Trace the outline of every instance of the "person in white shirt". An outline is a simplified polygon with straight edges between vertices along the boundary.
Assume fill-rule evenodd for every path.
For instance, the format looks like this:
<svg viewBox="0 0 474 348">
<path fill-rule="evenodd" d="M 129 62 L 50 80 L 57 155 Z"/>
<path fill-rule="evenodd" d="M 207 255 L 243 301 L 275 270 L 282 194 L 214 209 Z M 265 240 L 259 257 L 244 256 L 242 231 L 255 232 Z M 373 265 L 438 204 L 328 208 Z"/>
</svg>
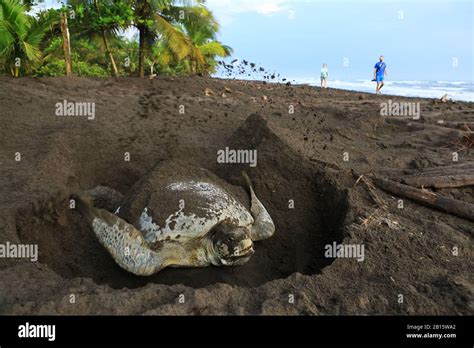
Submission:
<svg viewBox="0 0 474 348">
<path fill-rule="evenodd" d="M 326 63 L 324 63 L 321 69 L 321 73 L 320 77 L 321 81 L 321 88 L 327 88 L 327 82 L 329 74 L 328 69 L 328 67 Z"/>
</svg>

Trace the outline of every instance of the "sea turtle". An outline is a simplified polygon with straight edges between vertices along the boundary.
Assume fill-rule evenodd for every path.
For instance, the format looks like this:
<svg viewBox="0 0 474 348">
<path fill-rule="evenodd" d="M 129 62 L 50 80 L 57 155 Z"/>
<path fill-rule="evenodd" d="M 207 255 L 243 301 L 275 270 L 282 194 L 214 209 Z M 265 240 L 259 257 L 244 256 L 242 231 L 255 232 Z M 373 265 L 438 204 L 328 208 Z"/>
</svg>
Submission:
<svg viewBox="0 0 474 348">
<path fill-rule="evenodd" d="M 250 197 L 250 212 L 235 193 L 236 189 L 207 170 L 178 162 L 167 161 L 159 164 L 147 175 L 136 184 L 113 214 L 107 210 L 94 207 L 87 196 L 75 195 L 71 196 L 76 200 L 76 207 L 86 218 L 100 242 L 122 268 L 137 275 L 151 275 L 167 267 L 202 267 L 211 265 L 220 266 L 242 265 L 248 261 L 254 252 L 253 243 L 270 237 L 274 234 L 275 226 L 267 210 L 256 196 L 249 178 L 243 173 Z M 102 200 L 107 201 L 107 196 L 117 196 L 113 190 L 102 187 L 89 192 L 93 201 Z"/>
</svg>

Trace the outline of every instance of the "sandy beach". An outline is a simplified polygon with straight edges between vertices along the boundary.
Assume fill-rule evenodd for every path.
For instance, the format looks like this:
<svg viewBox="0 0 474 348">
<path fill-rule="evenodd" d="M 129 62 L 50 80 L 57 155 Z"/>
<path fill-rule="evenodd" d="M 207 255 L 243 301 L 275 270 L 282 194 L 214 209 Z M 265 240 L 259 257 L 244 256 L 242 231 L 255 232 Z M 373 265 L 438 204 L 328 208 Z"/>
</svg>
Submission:
<svg viewBox="0 0 474 348">
<path fill-rule="evenodd" d="M 141 79 L 31 78 L 16 79 L 1 77 L 0 82 L 1 127 L 0 132 L 0 242 L 38 245 L 38 260 L 0 257 L 0 313 L 5 314 L 434 314 L 473 314 L 473 294 L 472 221 L 425 207 L 406 198 L 399 208 L 399 198 L 386 193 L 365 179 L 373 176 L 391 178 L 442 168 L 461 169 L 468 175 L 474 163 L 474 153 L 466 126 L 473 128 L 474 104 L 465 102 L 445 103 L 433 99 L 405 98 L 302 86 L 194 77 Z M 138 277 L 122 270 L 104 250 L 80 215 L 68 208 L 64 197 L 74 191 L 84 191 L 99 185 L 109 185 L 124 194 L 159 161 L 177 158 L 210 170 L 231 184 L 242 187 L 239 172 L 244 168 L 253 179 L 256 191 L 275 221 L 276 231 L 274 238 L 255 244 L 256 253 L 246 265 L 234 268 L 168 269 L 149 277 Z M 255 149 L 259 155 L 256 167 L 216 163 L 216 153 L 226 147 L 233 149 Z M 420 119 L 380 116 L 381 104 L 389 100 L 420 103 Z M 55 104 L 64 100 L 95 103 L 95 118 L 56 116 Z M 364 244 L 365 260 L 324 257 L 325 244 Z M 425 190 L 474 205 L 474 186 Z M 177 301 L 181 293 L 187 298 L 183 304 Z M 458 153 L 458 160 L 453 162 L 453 151 Z"/>
</svg>

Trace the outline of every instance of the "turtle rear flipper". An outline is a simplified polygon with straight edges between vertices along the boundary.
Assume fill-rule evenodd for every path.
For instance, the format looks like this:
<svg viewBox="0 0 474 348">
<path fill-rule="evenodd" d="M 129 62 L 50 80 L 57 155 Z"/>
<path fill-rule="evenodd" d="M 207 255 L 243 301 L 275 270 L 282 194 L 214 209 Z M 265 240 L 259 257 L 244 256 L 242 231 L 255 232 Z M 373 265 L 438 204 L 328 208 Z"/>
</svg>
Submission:
<svg viewBox="0 0 474 348">
<path fill-rule="evenodd" d="M 252 184 L 250 179 L 246 173 L 242 171 L 242 176 L 246 182 L 250 192 L 251 204 L 250 210 L 252 215 L 254 219 L 254 223 L 251 227 L 251 237 L 252 241 L 258 241 L 266 239 L 270 237 L 274 234 L 275 230 L 275 226 L 273 221 L 266 209 L 257 197 L 254 192 Z"/>
<path fill-rule="evenodd" d="M 169 259 L 164 254 L 151 250 L 139 230 L 124 220 L 105 210 L 95 208 L 86 200 L 76 195 L 71 196 L 76 202 L 77 210 L 87 219 L 100 242 L 104 246 L 119 265 L 126 270 L 137 275 L 145 276 L 156 273 L 170 264 Z"/>
</svg>

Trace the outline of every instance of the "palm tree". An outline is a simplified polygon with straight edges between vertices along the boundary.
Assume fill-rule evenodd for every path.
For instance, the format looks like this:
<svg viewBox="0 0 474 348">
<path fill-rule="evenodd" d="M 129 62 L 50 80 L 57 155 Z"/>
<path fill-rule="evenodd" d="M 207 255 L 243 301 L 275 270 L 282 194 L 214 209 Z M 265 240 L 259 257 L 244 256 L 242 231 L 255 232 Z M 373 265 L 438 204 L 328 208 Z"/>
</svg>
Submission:
<svg viewBox="0 0 474 348">
<path fill-rule="evenodd" d="M 186 66 L 185 70 L 189 73 L 204 73 L 213 72 L 217 64 L 214 57 L 227 57 L 232 53 L 232 49 L 228 46 L 224 45 L 216 39 L 216 34 L 220 28 L 211 11 L 201 4 L 198 5 L 184 8 L 176 6 L 165 11 L 163 15 L 178 23 L 177 25 L 182 32 L 189 38 L 190 47 L 187 58 L 187 62 L 183 62 Z M 159 49 L 156 53 L 157 59 L 161 64 L 168 65 L 172 63 L 179 64 L 183 57 L 176 57 L 166 41 L 160 44 Z M 184 17 L 181 15 L 185 13 Z"/>
<path fill-rule="evenodd" d="M 75 38 L 86 38 L 98 42 L 100 41 L 107 55 L 111 65 L 112 74 L 118 77 L 118 69 L 109 42 L 117 37 L 120 31 L 130 26 L 132 18 L 132 11 L 128 0 L 117 0 L 113 2 L 109 0 L 69 0 L 68 3 L 74 10 L 77 16 L 77 20 L 73 23 Z"/>
<path fill-rule="evenodd" d="M 181 20 L 167 15 L 176 9 L 178 4 L 184 4 L 183 10 L 188 10 L 195 1 L 156 0 L 133 0 L 134 20 L 134 26 L 139 30 L 139 76 L 144 78 L 145 56 L 150 52 L 150 47 L 159 40 L 165 41 L 171 51 L 179 60 L 190 55 L 192 51 L 192 43 L 185 33 L 177 27 Z"/>
<path fill-rule="evenodd" d="M 217 34 L 219 30 L 219 24 L 215 19 L 211 11 L 203 6 L 195 6 L 188 16 L 188 20 L 184 21 L 183 25 L 187 34 L 190 38 L 194 46 L 205 59 L 205 65 L 201 64 L 200 60 L 195 60 L 194 63 L 196 71 L 193 72 L 213 72 L 217 64 L 215 58 L 216 57 L 229 57 L 232 53 L 232 49 L 228 46 L 224 45 L 217 40 Z"/>
<path fill-rule="evenodd" d="M 109 58 L 111 62 L 113 75 L 116 77 L 118 76 L 118 70 L 112 53 L 110 50 L 107 38 L 107 28 L 109 32 L 112 31 L 114 34 L 118 29 L 117 24 L 113 23 L 111 27 L 108 28 L 103 27 L 101 31 L 102 38 L 104 45 L 106 51 L 109 56 Z M 94 0 L 94 4 L 96 9 L 99 16 L 100 17 L 101 16 L 101 12 L 98 0 Z"/>
<path fill-rule="evenodd" d="M 18 0 L 0 0 L 0 60 L 4 66 L 5 70 L 10 71 L 13 76 L 18 77 L 20 73 L 20 69 L 27 70 L 34 64 L 40 62 L 42 56 L 40 46 L 44 36 L 53 23 L 57 23 L 59 19 L 52 13 L 37 19 L 31 16 L 26 13 L 26 7 Z"/>
</svg>

